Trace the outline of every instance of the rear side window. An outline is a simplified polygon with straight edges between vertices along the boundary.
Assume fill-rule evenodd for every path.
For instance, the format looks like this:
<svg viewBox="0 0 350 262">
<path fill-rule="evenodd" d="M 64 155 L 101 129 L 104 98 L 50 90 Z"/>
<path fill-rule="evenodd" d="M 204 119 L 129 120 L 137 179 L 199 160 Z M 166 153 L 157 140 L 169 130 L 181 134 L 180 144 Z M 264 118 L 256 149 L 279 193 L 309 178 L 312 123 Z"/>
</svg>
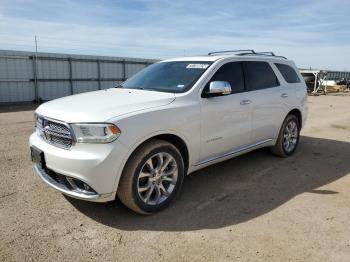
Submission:
<svg viewBox="0 0 350 262">
<path fill-rule="evenodd" d="M 286 81 L 286 82 L 291 83 L 300 83 L 300 80 L 297 74 L 294 69 L 290 66 L 283 64 L 275 63 L 276 66 Z"/>
<path fill-rule="evenodd" d="M 249 90 L 257 90 L 279 86 L 279 82 L 273 70 L 270 65 L 266 62 L 256 61 L 245 61 L 247 62 L 242 62 L 244 63 L 245 73 L 248 89 Z"/>
<path fill-rule="evenodd" d="M 212 78 L 211 81 L 226 81 L 230 83 L 232 89 L 232 93 L 236 93 L 243 92 L 244 90 L 244 77 L 242 68 L 242 64 L 239 62 L 232 62 L 224 65 L 218 70 Z"/>
</svg>

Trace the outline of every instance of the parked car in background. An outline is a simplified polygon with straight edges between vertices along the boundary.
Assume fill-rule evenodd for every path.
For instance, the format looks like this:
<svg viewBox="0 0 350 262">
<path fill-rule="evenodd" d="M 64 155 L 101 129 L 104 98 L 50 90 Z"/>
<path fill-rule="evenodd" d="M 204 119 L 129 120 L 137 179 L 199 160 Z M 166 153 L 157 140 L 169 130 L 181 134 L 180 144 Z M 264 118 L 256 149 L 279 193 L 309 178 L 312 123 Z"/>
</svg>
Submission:
<svg viewBox="0 0 350 262">
<path fill-rule="evenodd" d="M 116 88 L 74 95 L 44 103 L 35 111 L 36 131 L 29 138 L 34 169 L 38 176 L 52 187 L 69 196 L 80 199 L 99 202 L 113 201 L 117 195 L 125 205 L 138 213 L 149 214 L 162 210 L 174 199 L 181 188 L 185 176 L 199 169 L 262 147 L 269 147 L 274 154 L 281 157 L 287 157 L 293 154 L 298 144 L 300 131 L 305 123 L 307 115 L 307 95 L 305 82 L 293 62 L 271 53 L 241 50 L 233 52 L 214 52 L 204 56 L 179 58 L 162 61 L 149 66 L 126 81 Z"/>
</svg>

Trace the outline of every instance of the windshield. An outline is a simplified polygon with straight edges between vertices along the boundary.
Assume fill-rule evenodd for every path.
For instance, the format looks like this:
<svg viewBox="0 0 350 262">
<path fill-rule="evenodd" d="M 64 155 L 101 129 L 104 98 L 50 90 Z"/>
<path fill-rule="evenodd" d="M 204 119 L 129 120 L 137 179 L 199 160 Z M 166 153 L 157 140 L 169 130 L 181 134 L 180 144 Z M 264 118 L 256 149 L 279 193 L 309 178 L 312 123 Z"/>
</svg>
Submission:
<svg viewBox="0 0 350 262">
<path fill-rule="evenodd" d="M 185 61 L 179 61 L 175 62 L 164 62 L 152 64 L 130 78 L 123 83 L 120 87 L 124 88 L 133 89 L 151 90 L 155 91 L 177 93 L 185 92 L 191 88 L 199 78 L 206 70 L 210 66 L 211 62 L 199 61 L 201 62 Z"/>
</svg>

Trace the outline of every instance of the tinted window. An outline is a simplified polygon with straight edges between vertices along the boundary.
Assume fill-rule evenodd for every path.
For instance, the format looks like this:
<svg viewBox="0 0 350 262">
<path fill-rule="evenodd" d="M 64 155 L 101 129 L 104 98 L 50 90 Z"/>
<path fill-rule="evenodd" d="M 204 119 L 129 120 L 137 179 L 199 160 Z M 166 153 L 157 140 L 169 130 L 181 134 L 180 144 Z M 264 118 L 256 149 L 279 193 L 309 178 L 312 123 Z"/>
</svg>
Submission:
<svg viewBox="0 0 350 262">
<path fill-rule="evenodd" d="M 184 92 L 190 89 L 196 82 L 199 78 L 210 66 L 211 62 L 200 61 L 196 61 L 190 62 L 178 61 L 180 62 L 164 62 L 152 64 L 136 74 L 124 82 L 121 86 L 122 88 L 135 89 L 152 90 L 164 92 L 179 93 Z"/>
<path fill-rule="evenodd" d="M 232 89 L 232 93 L 236 93 L 244 91 L 244 78 L 243 73 L 242 66 L 240 62 L 231 62 L 233 63 L 228 63 L 222 66 L 215 74 L 212 78 L 211 81 L 226 81 L 230 83 Z"/>
<path fill-rule="evenodd" d="M 275 74 L 270 66 L 267 62 L 254 61 L 250 61 L 248 62 L 244 62 L 245 72 L 249 91 L 250 90 L 257 90 L 267 88 L 274 87 L 279 85 L 279 82 Z"/>
<path fill-rule="evenodd" d="M 275 63 L 276 66 L 286 81 L 286 82 L 291 83 L 299 83 L 300 81 L 300 80 L 297 74 L 293 68 L 287 65 L 283 64 Z"/>
</svg>

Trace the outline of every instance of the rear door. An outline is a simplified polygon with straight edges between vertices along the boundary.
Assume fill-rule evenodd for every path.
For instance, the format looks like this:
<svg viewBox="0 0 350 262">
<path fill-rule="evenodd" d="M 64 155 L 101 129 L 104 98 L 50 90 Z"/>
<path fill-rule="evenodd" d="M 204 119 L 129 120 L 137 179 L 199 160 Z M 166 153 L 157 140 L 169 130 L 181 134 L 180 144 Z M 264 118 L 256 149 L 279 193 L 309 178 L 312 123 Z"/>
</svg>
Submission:
<svg viewBox="0 0 350 262">
<path fill-rule="evenodd" d="M 267 140 L 276 138 L 285 114 L 285 110 L 283 107 L 283 99 L 281 96 L 285 91 L 285 87 L 281 85 L 274 71 L 269 63 L 265 61 L 245 61 L 243 63 L 246 82 L 250 100 L 252 105 L 252 143 L 258 143 Z"/>
</svg>

